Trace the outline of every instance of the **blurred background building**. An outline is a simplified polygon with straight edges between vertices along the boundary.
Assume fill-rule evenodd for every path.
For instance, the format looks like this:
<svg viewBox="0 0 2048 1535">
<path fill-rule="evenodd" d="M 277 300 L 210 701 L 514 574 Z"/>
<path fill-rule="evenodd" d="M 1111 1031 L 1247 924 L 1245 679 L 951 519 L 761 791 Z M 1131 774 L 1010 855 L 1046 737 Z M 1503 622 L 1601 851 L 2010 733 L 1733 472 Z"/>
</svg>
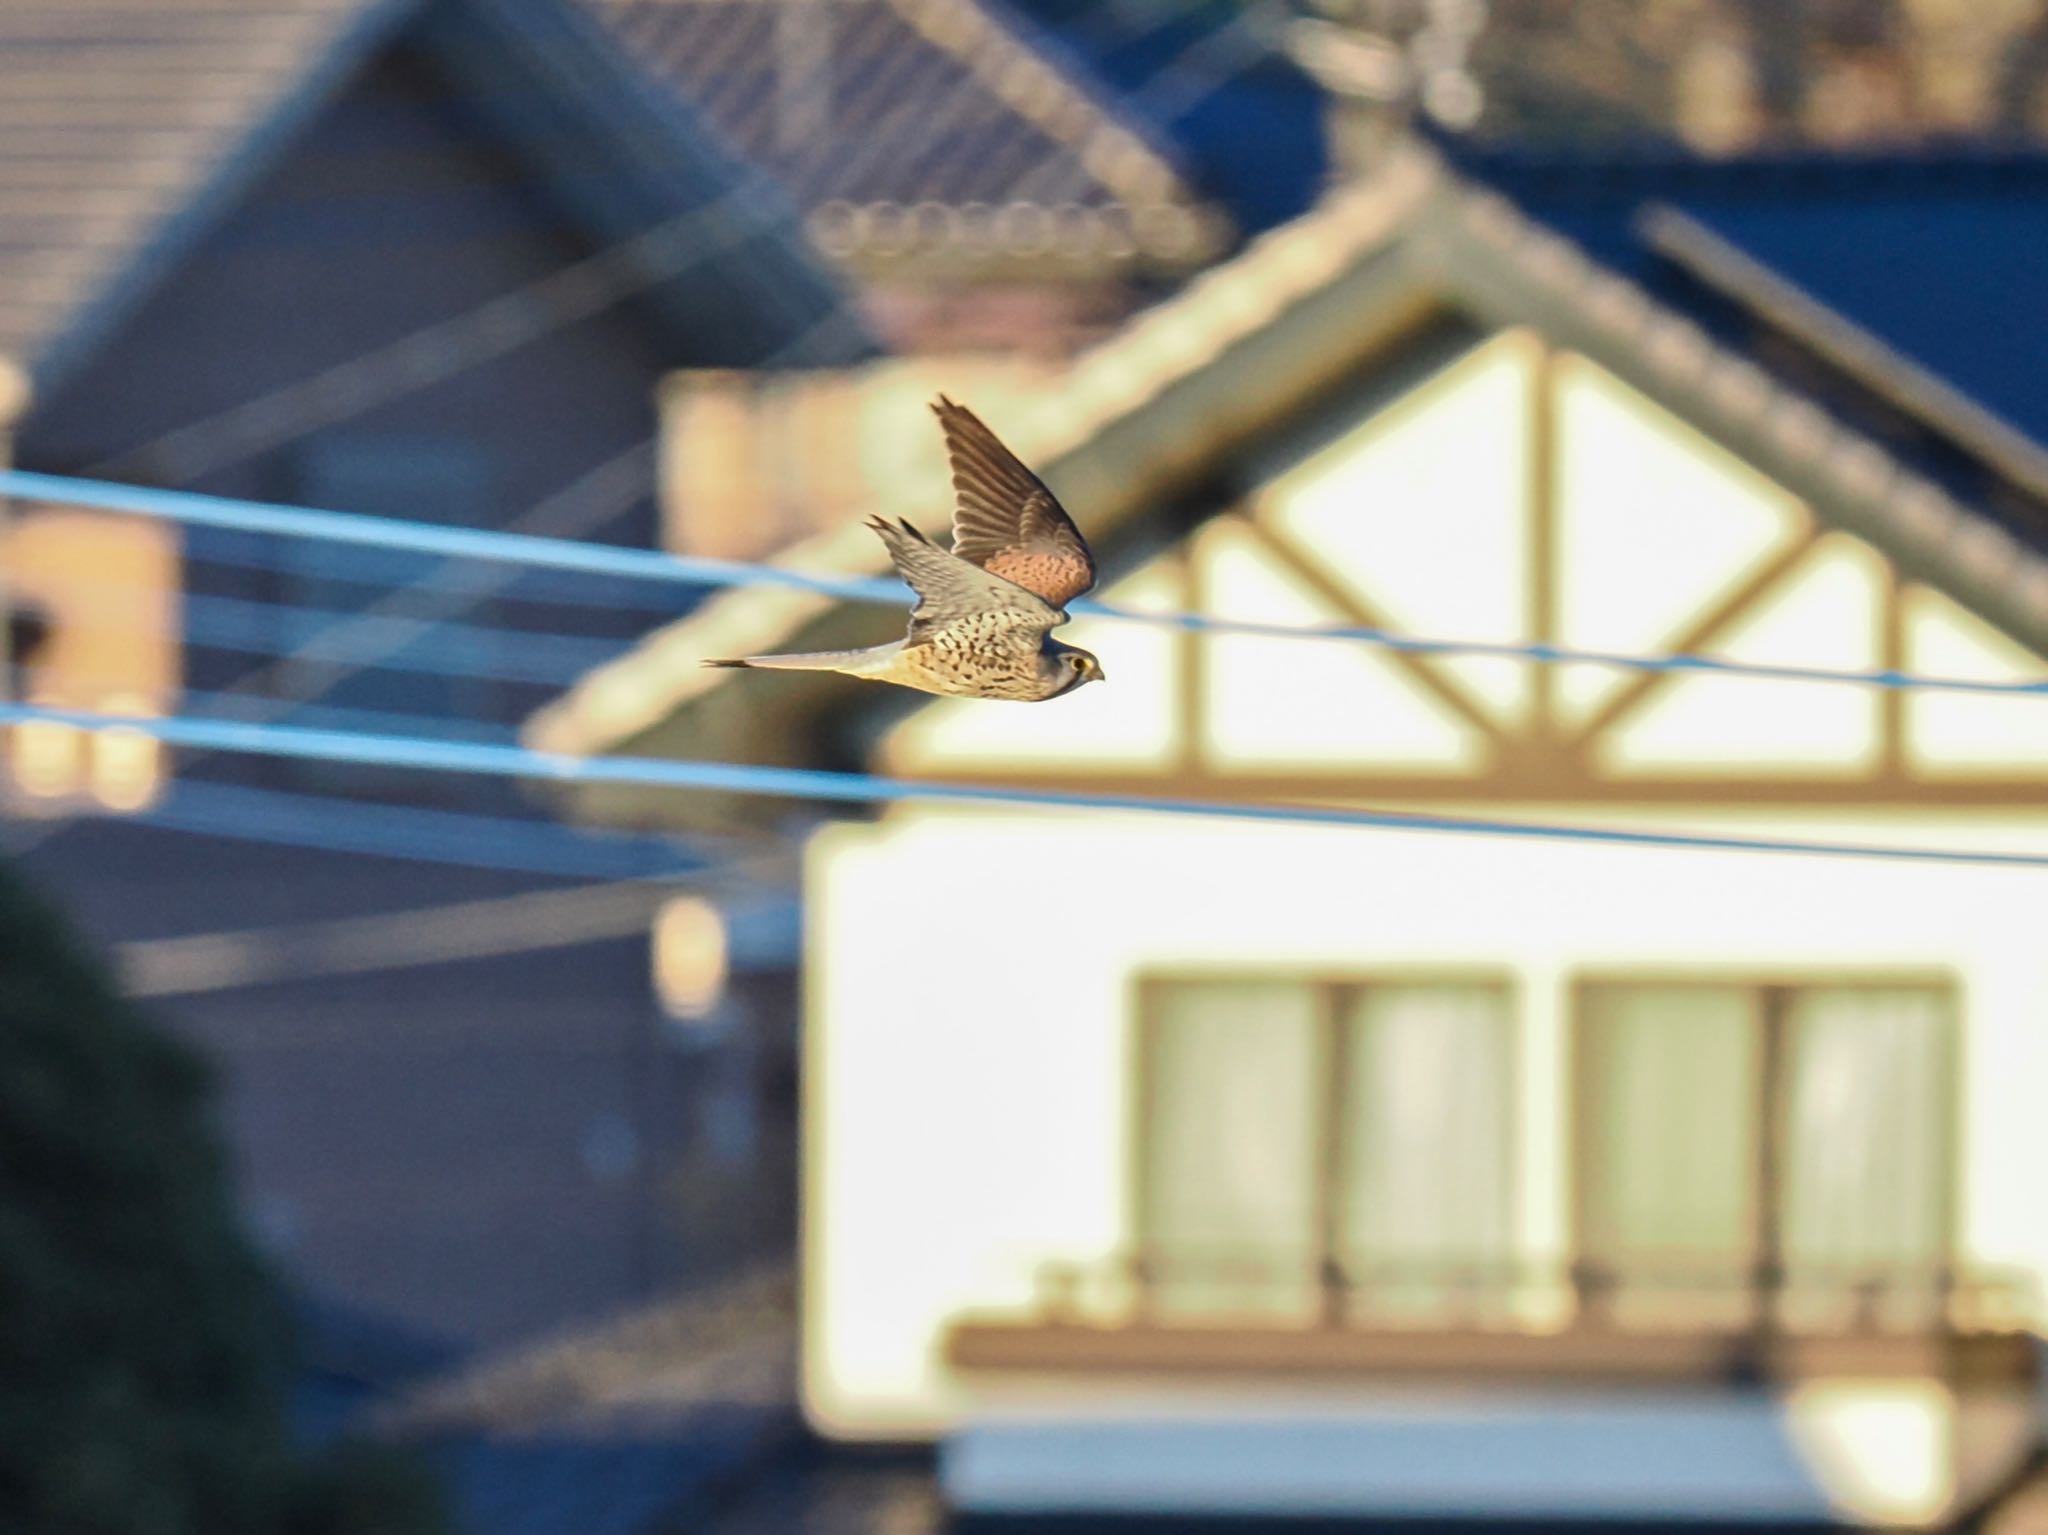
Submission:
<svg viewBox="0 0 2048 1535">
<path fill-rule="evenodd" d="M 1620 0 L 1313 0 L 1289 27 L 1292 50 L 1360 117 L 1402 118 L 1416 109 L 1443 127 L 1499 140 L 1595 143 L 1613 147 L 1662 138 L 1712 155 L 1782 145 L 1887 146 L 1959 137 L 2029 138 L 2044 132 L 2042 70 L 2048 28 L 2030 0 Z"/>
<path fill-rule="evenodd" d="M 947 1520 L 1463 1517 L 1929 1527 L 2037 1519 L 2048 1210 L 2034 1186 L 2043 968 L 2036 871 L 912 806 L 835 825 L 817 805 L 163 750 L 140 731 L 38 723 L 8 733 L 6 834 L 17 863 L 98 938 L 131 991 L 220 1065 L 247 1221 L 305 1292 L 307 1433 L 357 1426 L 430 1449 L 474 1531 L 935 1529 Z M 1616 651 L 2009 681 L 2048 676 L 2047 10 L 2033 0 L 1314 0 L 99 0 L 0 4 L 0 324 L 13 461 L 28 470 L 608 545 L 879 575 L 873 513 L 944 529 L 949 491 L 923 402 L 941 390 L 976 407 L 1066 498 L 1124 607 Z M 889 639 L 902 615 L 783 589 L 700 594 L 13 500 L 5 522 L 8 691 L 30 702 L 563 750 L 866 769 L 916 778 L 1761 836 L 2048 852 L 2048 720 L 2039 701 L 1515 661 L 1077 621 L 1114 683 L 1037 711 L 938 703 L 820 678 L 702 672 L 699 656 Z M 1025 870 L 1000 898 L 971 871 Z"/>
<path fill-rule="evenodd" d="M 30 381 L 14 450 L 23 468 L 642 547 L 653 542 L 650 436 L 655 381 L 678 364 L 850 360 L 872 347 L 778 196 L 572 7 L 458 3 L 10 9 L 0 64 L 22 87 L 0 139 L 11 182 L 9 346 Z M 683 1260 L 657 1202 L 700 1117 L 681 1106 L 716 1082 L 666 1024 L 649 982 L 647 893 L 576 912 L 571 877 L 681 854 L 527 843 L 462 816 L 517 811 L 509 790 L 322 764 L 193 757 L 176 765 L 134 733 L 31 726 L 14 733 L 11 774 L 25 865 L 116 942 L 179 941 L 143 980 L 229 1066 L 252 1212 L 272 1241 L 339 1295 L 465 1342 L 500 1339 L 639 1296 Z M 555 590 L 472 567 L 456 589 L 404 590 L 418 568 L 340 547 L 168 529 L 107 513 L 15 506 L 13 601 L 44 626 L 18 671 L 31 702 L 332 725 L 416 720 L 453 739 L 491 737 L 645 622 L 629 608 L 563 607 Z M 405 923 L 412 959 L 393 967 L 247 960 L 337 942 L 373 953 L 376 915 L 454 905 L 452 917 Z M 537 1222 L 566 1239 L 544 1263 L 517 1263 Z M 497 839 L 485 873 L 449 863 L 447 849 Z M 466 952 L 481 960 L 454 972 L 430 962 Z M 744 1218 L 718 1244 L 749 1249 Z"/>
</svg>

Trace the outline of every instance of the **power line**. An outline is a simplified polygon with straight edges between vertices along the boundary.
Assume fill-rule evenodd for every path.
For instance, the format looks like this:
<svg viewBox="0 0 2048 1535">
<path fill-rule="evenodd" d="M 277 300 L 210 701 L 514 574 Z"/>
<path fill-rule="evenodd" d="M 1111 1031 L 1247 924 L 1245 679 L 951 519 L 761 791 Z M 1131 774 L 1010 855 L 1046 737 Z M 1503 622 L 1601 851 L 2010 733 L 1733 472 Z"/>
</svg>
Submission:
<svg viewBox="0 0 2048 1535">
<path fill-rule="evenodd" d="M 332 625 L 275 661 L 253 669 L 229 684 L 228 692 L 264 692 L 280 710 L 294 701 L 318 698 L 353 673 L 373 665 L 384 665 L 404 647 L 455 626 L 452 616 L 497 593 L 513 580 L 502 569 L 448 558 L 428 573 L 437 585 L 415 580 L 360 609 L 336 616 Z M 535 503 L 508 524 L 507 532 L 533 534 L 545 529 L 556 542 L 588 532 L 636 501 L 653 484 L 652 447 L 643 441 L 612 457 Z"/>
<path fill-rule="evenodd" d="M 258 696 L 187 687 L 180 689 L 180 700 L 187 710 L 203 717 L 259 721 L 281 717 L 295 723 L 327 728 L 418 733 L 454 739 L 517 742 L 516 727 L 463 716 L 309 702 L 293 703 L 280 717 L 271 700 Z"/>
<path fill-rule="evenodd" d="M 624 879 L 400 911 L 122 943 L 114 951 L 125 989 L 130 995 L 156 997 L 228 990 L 277 982 L 421 967 L 647 935 L 653 915 L 680 890 L 701 890 L 720 895 L 731 912 L 759 911 L 760 893 L 771 884 L 788 882 L 795 856 L 785 851 L 673 873 L 653 880 Z"/>
<path fill-rule="evenodd" d="M 178 636 L 193 646 L 343 666 L 352 671 L 374 668 L 417 673 L 553 685 L 567 684 L 622 653 L 626 642 L 445 620 L 425 622 L 352 613 L 297 604 L 276 604 L 208 594 L 183 595 L 175 620 L 153 620 L 120 603 L 68 608 L 66 615 L 85 628 Z M 274 711 L 294 709 L 296 700 L 229 689 L 216 690 L 215 697 L 242 697 Z M 432 642 L 432 652 L 405 651 L 426 641 Z"/>
<path fill-rule="evenodd" d="M 864 774 L 707 761 L 620 757 L 580 758 L 523 748 L 175 717 L 149 719 L 8 704 L 0 707 L 0 725 L 43 722 L 89 729 L 125 725 L 173 745 L 293 759 L 342 762 L 492 778 L 623 785 L 844 803 L 950 802 L 1074 810 L 1112 810 L 1132 813 L 1339 828 L 1359 828 L 1608 845 L 2048 870 L 2047 854 L 1595 827 L 1361 808 L 1230 803 L 1138 795 L 1099 794 L 891 779 Z"/>
<path fill-rule="evenodd" d="M 90 507 L 198 525 L 401 550 L 649 582 L 730 587 L 771 586 L 890 606 L 904 605 L 910 594 L 894 579 L 825 576 L 773 565 L 596 545 L 495 530 L 458 528 L 409 520 L 373 517 L 14 471 L 0 471 L 0 495 Z M 2005 681 L 1931 675 L 1892 669 L 1855 670 L 1735 660 L 1699 654 L 1639 654 L 1556 645 L 1424 636 L 1370 626 L 1297 626 L 1232 620 L 1203 614 L 1147 612 L 1079 600 L 1068 605 L 1075 614 L 1207 634 L 1303 641 L 1353 642 L 1420 655 L 1506 659 L 1550 665 L 1584 665 L 1638 672 L 1673 672 L 1920 691 L 2006 696 L 2048 696 L 2048 680 Z"/>
<path fill-rule="evenodd" d="M 1137 87 L 1127 99 L 1164 125 L 1179 122 L 1217 92 L 1276 54 L 1270 36 L 1261 35 L 1260 28 L 1276 29 L 1276 6 L 1248 4 L 1221 26 L 1181 50 L 1170 63 Z"/>
<path fill-rule="evenodd" d="M 625 880 L 669 880 L 705 869 L 707 851 L 676 839 L 625 833 L 587 832 L 553 822 L 365 802 L 186 779 L 177 783 L 163 802 L 139 812 L 86 810 L 78 813 L 237 841 L 548 877 Z"/>
<path fill-rule="evenodd" d="M 138 448 L 101 460 L 87 471 L 97 474 L 138 467 L 161 479 L 184 482 L 447 378 L 611 306 L 659 282 L 676 279 L 727 253 L 746 239 L 783 224 L 786 211 L 746 182 L 695 208 L 459 315 L 431 324 L 320 372 L 162 434 Z M 829 313 L 755 366 L 770 368 L 816 344 L 832 327 L 854 327 L 851 317 L 842 310 Z M 1213 36 L 1180 51 L 1144 89 L 1176 79 Z M 876 137 L 840 166 L 841 177 L 850 181 L 868 169 L 883 148 Z M 969 72 L 936 111 L 947 112 L 982 88 Z M 1242 19 L 1221 30 L 1234 33 Z"/>
<path fill-rule="evenodd" d="M 321 577 L 364 587 L 408 589 L 421 594 L 447 591 L 467 607 L 486 594 L 517 603 L 615 612 L 674 613 L 674 599 L 664 592 L 635 590 L 598 576 L 556 571 L 521 571 L 493 593 L 480 592 L 476 584 L 477 565 L 444 560 L 426 571 L 402 553 L 359 546 L 334 548 L 321 564 Z M 185 563 L 291 575 L 305 574 L 304 559 L 282 540 L 242 534 L 209 539 L 214 529 L 193 529 L 182 551 Z M 507 525 L 511 531 L 533 531 L 524 516 Z M 346 616 L 358 617 L 366 610 L 351 610 Z M 556 531 L 546 536 L 576 536 Z"/>
<path fill-rule="evenodd" d="M 180 996 L 323 977 L 435 965 L 646 934 L 652 913 L 670 896 L 670 888 L 628 882 L 534 892 L 443 906 L 273 928 L 127 942 L 114 951 L 125 993 L 139 997 Z"/>
<path fill-rule="evenodd" d="M 350 633 L 359 636 L 358 648 L 342 659 L 316 659 L 296 651 L 284 659 L 298 664 L 280 674 L 272 662 L 237 677 L 225 693 L 243 694 L 264 686 L 291 696 L 265 700 L 278 716 L 292 714 L 301 702 L 316 698 L 347 676 L 371 664 L 385 664 L 394 650 L 433 630 L 435 624 L 509 584 L 502 571 L 479 567 L 478 562 L 449 558 L 434 568 L 447 590 L 403 588 L 340 621 L 312 644 L 341 644 Z M 557 535 L 587 532 L 654 487 L 653 444 L 642 442 L 600 464 L 533 505 L 513 521 L 512 528 L 543 528 Z M 763 360 L 772 365 L 818 343 L 833 330 L 855 325 L 849 311 L 837 310 L 814 323 Z M 56 835 L 66 823 L 55 819 L 27 836 L 17 853 Z M 273 529 L 242 523 L 239 531 L 267 534 Z"/>
<path fill-rule="evenodd" d="M 863 581 L 811 575 L 774 566 L 586 543 L 513 532 L 319 510 L 197 493 L 8 470 L 0 472 L 0 496 L 104 510 L 208 527 L 401 550 L 453 559 L 510 564 L 668 584 L 782 586 L 871 601 L 901 602 L 906 592 L 900 584 L 882 580 Z"/>
<path fill-rule="evenodd" d="M 438 321 L 307 377 L 182 426 L 95 464 L 95 472 L 131 472 L 183 483 L 446 379 L 596 314 L 661 282 L 682 277 L 758 235 L 782 227 L 788 214 L 747 182 L 675 217 L 451 317 Z"/>
</svg>

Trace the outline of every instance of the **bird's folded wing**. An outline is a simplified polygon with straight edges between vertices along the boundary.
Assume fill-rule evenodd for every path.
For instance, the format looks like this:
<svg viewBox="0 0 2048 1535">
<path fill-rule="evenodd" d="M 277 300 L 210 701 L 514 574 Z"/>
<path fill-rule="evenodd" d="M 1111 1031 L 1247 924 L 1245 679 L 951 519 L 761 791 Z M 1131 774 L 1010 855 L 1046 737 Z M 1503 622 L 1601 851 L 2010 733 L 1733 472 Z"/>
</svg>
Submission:
<svg viewBox="0 0 2048 1535">
<path fill-rule="evenodd" d="M 941 396 L 932 407 L 944 433 L 955 494 L 953 552 L 963 559 L 1034 592 L 1056 608 L 1094 587 L 1096 575 L 1092 554 L 1079 531 L 1047 487 L 1015 457 L 973 412 Z"/>
<path fill-rule="evenodd" d="M 1065 617 L 1035 594 L 935 546 L 907 522 L 893 524 L 875 517 L 867 524 L 881 536 L 900 574 L 917 594 L 918 602 L 912 610 L 909 643 L 918 643 L 934 630 L 970 621 L 992 630 L 1033 631 L 1041 636 Z"/>
</svg>

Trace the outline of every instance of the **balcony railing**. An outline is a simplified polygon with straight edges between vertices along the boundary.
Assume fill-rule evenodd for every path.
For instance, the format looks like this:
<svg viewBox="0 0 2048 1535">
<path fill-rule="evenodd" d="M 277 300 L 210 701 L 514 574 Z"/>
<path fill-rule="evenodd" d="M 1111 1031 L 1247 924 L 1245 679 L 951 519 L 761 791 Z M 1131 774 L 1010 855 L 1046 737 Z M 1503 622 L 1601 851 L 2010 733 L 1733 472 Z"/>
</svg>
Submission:
<svg viewBox="0 0 2048 1535">
<path fill-rule="evenodd" d="M 1032 1300 L 1021 1311 L 962 1318 L 953 1330 L 948 1351 L 962 1367 L 1100 1369 L 1213 1368 L 1522 1376 L 1567 1373 L 1584 1378 L 1766 1378 L 1815 1374 L 1998 1376 L 2032 1373 L 2039 1299 L 2031 1276 L 1944 1264 L 1889 1262 L 1717 1263 L 1685 1259 L 1617 1264 L 1499 1259 L 1291 1260 L 1267 1255 L 1154 1251 L 1091 1263 L 1045 1263 L 1035 1273 Z"/>
</svg>

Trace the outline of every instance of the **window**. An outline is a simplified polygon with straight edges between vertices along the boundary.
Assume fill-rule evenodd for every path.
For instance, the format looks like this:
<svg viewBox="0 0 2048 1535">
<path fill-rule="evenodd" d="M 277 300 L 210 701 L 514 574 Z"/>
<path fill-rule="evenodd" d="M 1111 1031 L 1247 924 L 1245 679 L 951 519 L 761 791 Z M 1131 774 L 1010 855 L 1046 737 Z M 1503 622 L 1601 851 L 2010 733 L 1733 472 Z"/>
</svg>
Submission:
<svg viewBox="0 0 2048 1535">
<path fill-rule="evenodd" d="M 174 709 L 181 684 L 179 625 L 179 551 L 176 531 L 161 524 L 94 511 L 21 506 L 4 533 L 11 685 L 26 701 L 50 707 L 152 716 Z M 11 788 L 32 804 L 91 802 L 126 813 L 146 809 L 160 797 L 167 771 L 161 743 L 131 726 L 87 730 L 56 723 L 34 721 L 9 731 L 8 772 Z"/>
<path fill-rule="evenodd" d="M 1856 1316 L 1924 1321 L 1938 1304 L 1950 1251 L 1952 998 L 1941 986 L 1906 984 L 1595 983 L 1580 993 L 1577 1166 L 1579 1247 L 1596 1304 L 1625 1322 L 1736 1327 L 1765 1314 L 1790 1325 L 1842 1325 Z"/>
<path fill-rule="evenodd" d="M 361 549 L 325 540 L 292 540 L 279 582 L 276 642 L 287 659 L 277 672 L 277 691 L 288 700 L 325 702 L 433 719 L 490 717 L 496 700 L 489 677 L 498 658 L 484 634 L 415 624 L 401 610 L 385 625 L 348 619 L 389 600 L 393 585 L 366 572 Z M 437 438 L 379 434 L 316 437 L 298 448 L 291 462 L 290 498 L 321 509 L 466 526 L 480 525 L 491 503 L 484 454 L 466 444 Z M 415 794 L 424 787 L 418 775 L 391 774 L 348 764 L 295 763 L 294 776 L 321 787 L 355 790 L 386 787 Z M 454 616 L 473 624 L 489 625 L 493 605 L 478 600 Z"/>
<path fill-rule="evenodd" d="M 1459 980 L 1331 982 L 1221 977 L 1150 981 L 1142 989 L 1137 1150 L 1138 1243 L 1148 1302 L 1160 1316 L 1311 1319 L 1337 1308 L 1352 1317 L 1441 1321 L 1491 1304 L 1504 1287 L 1511 1221 L 1511 1044 L 1507 989 L 1495 983 Z"/>
</svg>

